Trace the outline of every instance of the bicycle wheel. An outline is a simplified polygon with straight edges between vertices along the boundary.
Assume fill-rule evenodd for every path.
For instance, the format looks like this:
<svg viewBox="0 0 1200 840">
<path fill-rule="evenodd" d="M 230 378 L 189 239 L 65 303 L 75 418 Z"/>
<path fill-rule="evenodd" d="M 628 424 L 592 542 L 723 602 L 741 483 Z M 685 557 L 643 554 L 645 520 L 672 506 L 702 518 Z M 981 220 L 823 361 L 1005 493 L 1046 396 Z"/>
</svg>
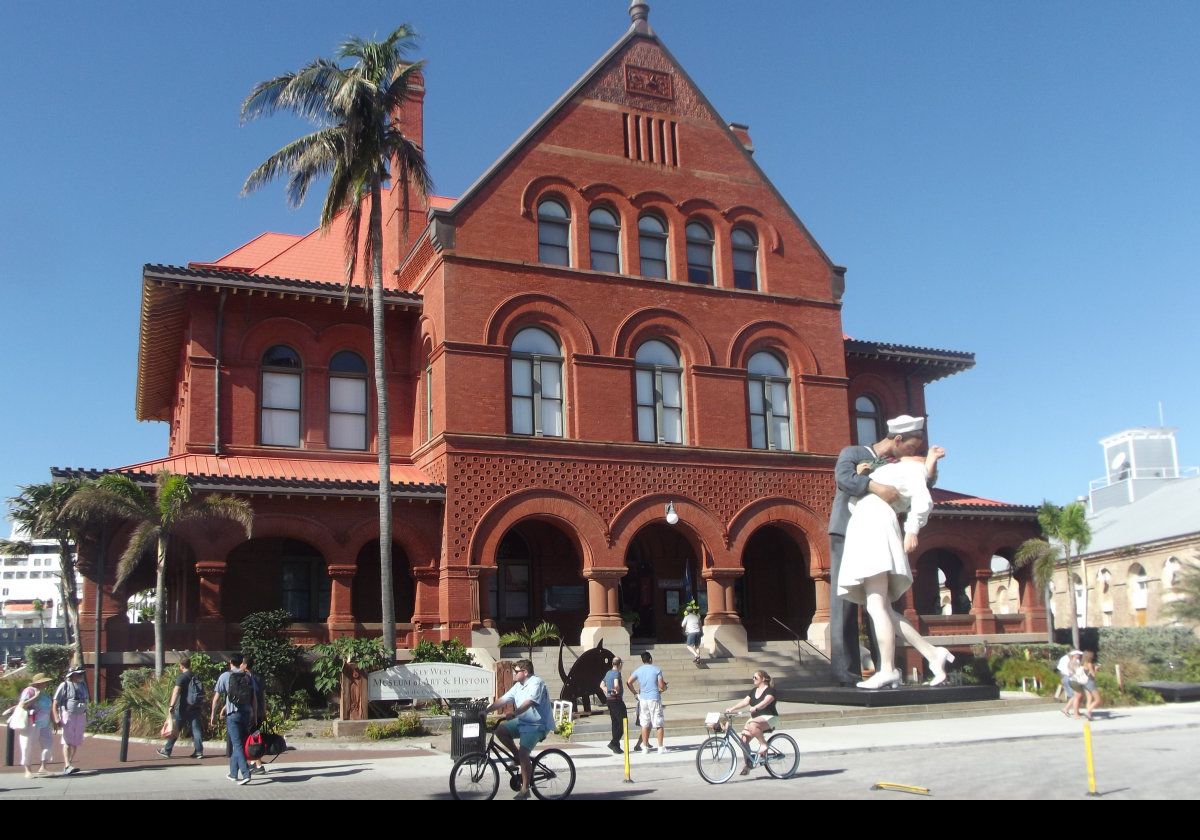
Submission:
<svg viewBox="0 0 1200 840">
<path fill-rule="evenodd" d="M 781 733 L 773 736 L 767 741 L 767 754 L 764 765 L 772 777 L 784 779 L 791 777 L 797 770 L 800 759 L 798 743 L 789 735 Z"/>
<path fill-rule="evenodd" d="M 696 761 L 697 770 L 702 778 L 710 784 L 723 784 L 733 777 L 737 764 L 737 755 L 734 747 L 725 736 L 712 736 L 702 743 L 697 754 Z"/>
<path fill-rule="evenodd" d="M 540 800 L 559 800 L 567 798 L 573 789 L 576 778 L 576 771 L 572 760 L 564 751 L 557 749 L 547 749 L 539 753 L 532 765 L 531 791 Z"/>
<path fill-rule="evenodd" d="M 485 753 L 477 752 L 462 756 L 454 765 L 450 775 L 450 788 L 454 800 L 490 800 L 495 797 L 499 784 L 498 770 Z"/>
</svg>

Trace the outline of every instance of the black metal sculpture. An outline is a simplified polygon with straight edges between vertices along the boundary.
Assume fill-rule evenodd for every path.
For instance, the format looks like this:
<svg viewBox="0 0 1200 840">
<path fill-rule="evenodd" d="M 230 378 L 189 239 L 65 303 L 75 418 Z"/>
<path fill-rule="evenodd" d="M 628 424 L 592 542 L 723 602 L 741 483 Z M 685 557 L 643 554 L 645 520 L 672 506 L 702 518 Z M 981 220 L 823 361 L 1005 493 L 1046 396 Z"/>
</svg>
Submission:
<svg viewBox="0 0 1200 840">
<path fill-rule="evenodd" d="M 612 669 L 613 652 L 603 647 L 603 639 L 599 639 L 594 648 L 584 651 L 573 665 L 569 673 L 564 669 L 563 658 L 564 643 L 560 640 L 558 668 L 563 684 L 559 699 L 582 705 L 584 709 L 583 715 L 592 715 L 591 698 L 594 694 L 598 698 L 600 707 L 606 707 L 607 697 L 599 690 L 605 674 Z"/>
</svg>

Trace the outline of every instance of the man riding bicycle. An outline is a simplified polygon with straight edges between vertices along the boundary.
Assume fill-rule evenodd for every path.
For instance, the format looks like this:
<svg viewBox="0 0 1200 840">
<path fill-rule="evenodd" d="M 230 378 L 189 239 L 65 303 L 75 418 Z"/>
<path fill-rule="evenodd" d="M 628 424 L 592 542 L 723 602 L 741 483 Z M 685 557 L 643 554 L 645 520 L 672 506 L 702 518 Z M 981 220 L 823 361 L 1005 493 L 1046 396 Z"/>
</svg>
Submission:
<svg viewBox="0 0 1200 840">
<path fill-rule="evenodd" d="M 529 798 L 531 773 L 531 751 L 553 728 L 553 713 L 548 691 L 543 680 L 534 675 L 532 662 L 526 658 L 515 661 L 513 668 L 515 685 L 485 711 L 490 712 L 512 706 L 511 710 L 505 712 L 506 720 L 500 724 L 495 733 L 505 747 L 518 756 L 521 775 L 521 787 L 513 799 L 524 800 Z"/>
</svg>

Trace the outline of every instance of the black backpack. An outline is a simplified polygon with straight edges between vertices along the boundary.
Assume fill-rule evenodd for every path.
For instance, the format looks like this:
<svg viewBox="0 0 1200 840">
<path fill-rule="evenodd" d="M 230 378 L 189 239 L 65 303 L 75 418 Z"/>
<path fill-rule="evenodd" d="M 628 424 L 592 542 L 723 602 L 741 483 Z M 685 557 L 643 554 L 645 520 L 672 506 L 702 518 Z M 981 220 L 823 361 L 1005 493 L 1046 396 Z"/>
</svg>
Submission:
<svg viewBox="0 0 1200 840">
<path fill-rule="evenodd" d="M 187 688 L 186 701 L 186 707 L 193 708 L 203 705 L 206 699 L 205 694 L 204 684 L 197 676 L 193 674 Z"/>
<path fill-rule="evenodd" d="M 241 671 L 233 671 L 230 675 L 227 695 L 230 702 L 240 709 L 252 709 L 254 692 L 252 680 L 249 675 Z"/>
</svg>

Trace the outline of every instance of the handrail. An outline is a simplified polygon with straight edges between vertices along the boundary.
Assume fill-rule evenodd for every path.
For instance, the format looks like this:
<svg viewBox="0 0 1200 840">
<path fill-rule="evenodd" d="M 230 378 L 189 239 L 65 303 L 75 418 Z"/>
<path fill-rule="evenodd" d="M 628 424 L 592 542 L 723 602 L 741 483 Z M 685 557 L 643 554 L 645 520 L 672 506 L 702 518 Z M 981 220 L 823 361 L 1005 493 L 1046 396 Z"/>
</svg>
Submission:
<svg viewBox="0 0 1200 840">
<path fill-rule="evenodd" d="M 782 627 L 795 638 L 797 649 L 797 661 L 799 665 L 803 662 L 802 651 L 802 646 L 803 640 L 798 633 L 786 624 L 773 615 L 771 619 Z M 823 656 L 822 652 L 818 651 Z"/>
</svg>

